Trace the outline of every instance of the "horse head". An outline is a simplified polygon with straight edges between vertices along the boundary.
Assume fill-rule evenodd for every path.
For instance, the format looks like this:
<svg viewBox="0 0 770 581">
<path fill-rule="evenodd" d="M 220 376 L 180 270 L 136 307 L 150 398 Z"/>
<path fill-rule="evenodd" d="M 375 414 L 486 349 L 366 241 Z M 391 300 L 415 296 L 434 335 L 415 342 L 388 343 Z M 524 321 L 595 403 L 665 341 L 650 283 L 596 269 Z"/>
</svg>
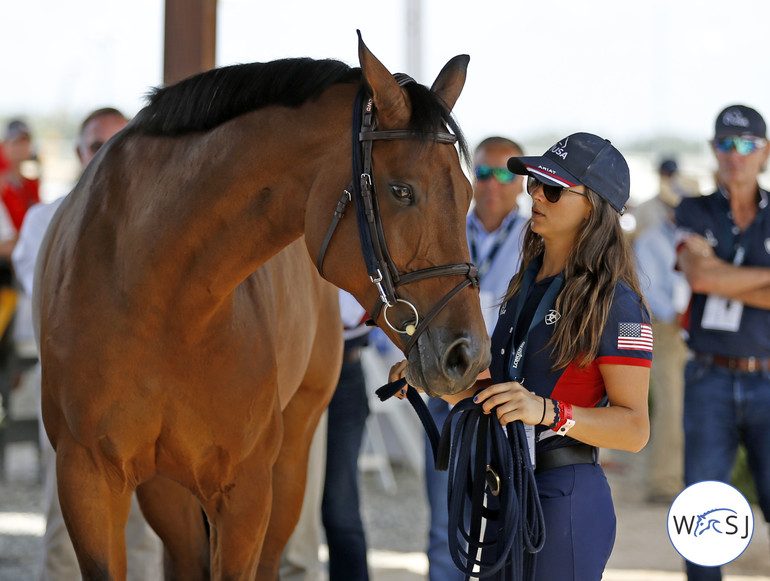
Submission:
<svg viewBox="0 0 770 581">
<path fill-rule="evenodd" d="M 700 536 L 707 531 L 711 529 L 720 534 L 724 532 L 717 526 L 723 524 L 720 516 L 712 516 L 713 513 L 726 511 L 735 514 L 735 510 L 724 508 L 720 508 L 716 509 L 713 509 L 697 516 L 697 520 L 694 535 L 696 537 Z"/>
<path fill-rule="evenodd" d="M 364 260 L 352 261 L 331 249 L 322 268 L 325 278 L 353 294 L 396 345 L 403 349 L 408 358 L 407 381 L 431 395 L 455 394 L 469 387 L 490 362 L 489 342 L 479 304 L 475 267 L 470 262 L 465 226 L 473 190 L 462 169 L 460 153 L 467 156 L 467 146 L 450 112 L 464 85 L 469 57 L 463 54 L 448 61 L 429 90 L 404 75 L 393 76 L 365 45 L 359 36 L 359 57 L 362 73 L 363 107 L 361 128 L 353 127 L 353 186 L 360 175 L 363 189 L 356 187 L 350 197 L 356 198 L 359 228 L 351 218 L 341 229 L 336 248 L 361 246 Z M 356 155 L 363 166 L 356 170 Z M 459 139 L 459 151 L 453 144 Z"/>
</svg>

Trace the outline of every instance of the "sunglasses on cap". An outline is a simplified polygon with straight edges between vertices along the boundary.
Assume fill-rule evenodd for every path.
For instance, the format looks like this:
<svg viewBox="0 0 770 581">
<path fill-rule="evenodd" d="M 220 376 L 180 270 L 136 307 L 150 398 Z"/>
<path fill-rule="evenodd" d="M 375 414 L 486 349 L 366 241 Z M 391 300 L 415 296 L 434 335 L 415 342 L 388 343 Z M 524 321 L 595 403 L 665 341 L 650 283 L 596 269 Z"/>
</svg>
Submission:
<svg viewBox="0 0 770 581">
<path fill-rule="evenodd" d="M 723 153 L 729 153 L 734 148 L 740 156 L 747 155 L 762 147 L 767 143 L 765 139 L 758 137 L 744 137 L 733 136 L 729 137 L 719 138 L 713 141 L 714 148 Z"/>
<path fill-rule="evenodd" d="M 502 184 L 507 184 L 511 182 L 515 179 L 516 175 L 511 172 L 505 167 L 492 167 L 485 165 L 478 165 L 475 169 L 475 177 L 481 181 L 485 181 L 493 177 Z"/>
<path fill-rule="evenodd" d="M 559 201 L 563 192 L 566 191 L 574 193 L 579 195 L 586 196 L 585 193 L 563 187 L 547 184 L 535 177 L 529 175 L 527 182 L 527 192 L 531 197 L 539 187 L 542 187 L 543 193 L 548 202 L 555 203 Z"/>
</svg>

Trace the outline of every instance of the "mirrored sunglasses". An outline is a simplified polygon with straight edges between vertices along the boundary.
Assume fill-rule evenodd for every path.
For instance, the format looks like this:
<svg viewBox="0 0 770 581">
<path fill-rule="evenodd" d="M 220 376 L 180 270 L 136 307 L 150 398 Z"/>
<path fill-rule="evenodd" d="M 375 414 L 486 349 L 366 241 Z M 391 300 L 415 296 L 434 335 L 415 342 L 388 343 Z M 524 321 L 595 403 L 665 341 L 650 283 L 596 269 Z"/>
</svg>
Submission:
<svg viewBox="0 0 770 581">
<path fill-rule="evenodd" d="M 739 155 L 747 155 L 766 145 L 766 140 L 758 137 L 744 137 L 732 136 L 730 137 L 720 138 L 713 141 L 715 148 L 722 153 L 728 153 L 735 149 Z"/>
<path fill-rule="evenodd" d="M 502 184 L 507 184 L 511 182 L 515 179 L 516 175 L 511 172 L 505 167 L 492 167 L 485 165 L 478 165 L 475 169 L 475 175 L 478 180 L 483 181 L 487 180 L 493 177 Z"/>
<path fill-rule="evenodd" d="M 587 195 L 585 193 L 563 187 L 547 184 L 535 177 L 529 175 L 527 182 L 527 192 L 531 197 L 539 187 L 542 187 L 543 193 L 548 202 L 555 203 L 559 201 L 563 192 L 566 191 L 580 195 L 585 196 Z"/>
</svg>

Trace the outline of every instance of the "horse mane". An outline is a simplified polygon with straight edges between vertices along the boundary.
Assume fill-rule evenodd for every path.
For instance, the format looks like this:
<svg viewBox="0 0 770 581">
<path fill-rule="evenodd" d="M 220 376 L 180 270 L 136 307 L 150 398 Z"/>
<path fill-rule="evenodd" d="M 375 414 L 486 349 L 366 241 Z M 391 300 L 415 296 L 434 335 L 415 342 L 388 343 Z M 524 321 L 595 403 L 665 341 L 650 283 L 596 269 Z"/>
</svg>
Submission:
<svg viewBox="0 0 770 581">
<path fill-rule="evenodd" d="M 188 133 L 209 130 L 240 115 L 271 105 L 297 107 L 309 99 L 316 97 L 333 84 L 360 80 L 360 68 L 352 68 L 342 62 L 330 59 L 318 60 L 307 58 L 293 58 L 260 63 L 237 64 L 213 69 L 190 77 L 168 87 L 156 88 L 149 93 L 147 104 L 137 115 L 132 126 L 137 131 L 151 135 L 178 136 Z"/>
<path fill-rule="evenodd" d="M 173 85 L 153 89 L 148 95 L 147 104 L 135 117 L 131 125 L 134 131 L 157 136 L 179 136 L 189 133 L 209 130 L 240 115 L 271 105 L 298 107 L 310 99 L 315 98 L 333 84 L 361 81 L 361 70 L 332 59 L 289 58 L 262 63 L 240 64 L 217 68 L 189 77 Z M 426 134 L 448 127 L 457 137 L 461 157 L 466 161 L 470 159 L 469 148 L 459 126 L 439 98 L 426 87 L 414 82 L 404 84 L 412 106 L 410 128 Z"/>
</svg>

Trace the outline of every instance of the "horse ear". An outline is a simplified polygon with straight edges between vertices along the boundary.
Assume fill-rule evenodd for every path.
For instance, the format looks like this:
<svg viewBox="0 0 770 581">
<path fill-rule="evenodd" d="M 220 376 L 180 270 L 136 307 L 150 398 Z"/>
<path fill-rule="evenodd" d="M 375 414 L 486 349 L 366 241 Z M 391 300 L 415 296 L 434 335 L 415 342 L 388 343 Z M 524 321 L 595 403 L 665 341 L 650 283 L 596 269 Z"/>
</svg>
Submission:
<svg viewBox="0 0 770 581">
<path fill-rule="evenodd" d="M 466 78 L 467 67 L 470 59 L 469 55 L 458 55 L 451 59 L 443 68 L 430 89 L 439 96 L 446 105 L 449 111 L 452 110 L 463 88 Z"/>
<path fill-rule="evenodd" d="M 403 126 L 407 124 L 411 115 L 411 107 L 405 93 L 393 76 L 385 67 L 371 52 L 363 42 L 360 31 L 357 31 L 359 40 L 359 60 L 364 78 L 371 89 L 375 106 L 378 112 L 378 121 L 382 128 Z"/>
</svg>

